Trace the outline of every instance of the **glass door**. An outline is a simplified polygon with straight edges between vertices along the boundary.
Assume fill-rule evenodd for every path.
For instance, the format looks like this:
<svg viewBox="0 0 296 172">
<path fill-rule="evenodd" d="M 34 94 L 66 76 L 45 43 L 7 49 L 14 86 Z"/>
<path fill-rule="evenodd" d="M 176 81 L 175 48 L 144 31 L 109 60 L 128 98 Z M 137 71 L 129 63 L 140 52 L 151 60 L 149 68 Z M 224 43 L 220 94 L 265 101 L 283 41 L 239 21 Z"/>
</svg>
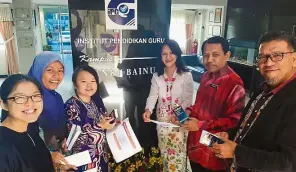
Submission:
<svg viewBox="0 0 296 172">
<path fill-rule="evenodd" d="M 69 11 L 67 6 L 60 6 L 39 6 L 40 17 L 41 27 L 41 31 L 43 46 L 43 51 L 52 51 L 61 55 L 63 61 L 65 65 L 65 80 L 71 80 L 71 76 L 73 72 L 73 63 L 71 46 L 70 25 L 69 15 Z"/>
</svg>

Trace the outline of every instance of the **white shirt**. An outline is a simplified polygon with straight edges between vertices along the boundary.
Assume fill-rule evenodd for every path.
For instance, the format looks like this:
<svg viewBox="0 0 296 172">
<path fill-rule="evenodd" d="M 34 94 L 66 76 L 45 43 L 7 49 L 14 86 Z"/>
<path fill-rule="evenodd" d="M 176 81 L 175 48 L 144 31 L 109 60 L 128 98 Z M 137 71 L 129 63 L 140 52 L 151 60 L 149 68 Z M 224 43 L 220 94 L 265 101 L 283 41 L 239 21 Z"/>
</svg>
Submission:
<svg viewBox="0 0 296 172">
<path fill-rule="evenodd" d="M 188 107 L 192 105 L 193 89 L 193 81 L 192 74 L 189 72 L 183 72 L 180 74 L 177 73 L 171 90 L 171 94 L 172 102 L 177 99 L 179 100 L 179 105 L 181 105 L 184 110 Z M 157 109 L 160 109 L 159 108 L 163 103 L 162 99 L 166 99 L 167 93 L 167 84 L 166 84 L 164 75 L 160 75 L 159 77 L 157 73 L 154 73 L 154 74 L 151 81 L 151 87 L 149 96 L 147 99 L 146 105 L 146 109 L 150 109 L 151 114 L 153 110 L 158 99 L 158 104 Z M 159 114 L 158 110 L 156 113 Z"/>
</svg>

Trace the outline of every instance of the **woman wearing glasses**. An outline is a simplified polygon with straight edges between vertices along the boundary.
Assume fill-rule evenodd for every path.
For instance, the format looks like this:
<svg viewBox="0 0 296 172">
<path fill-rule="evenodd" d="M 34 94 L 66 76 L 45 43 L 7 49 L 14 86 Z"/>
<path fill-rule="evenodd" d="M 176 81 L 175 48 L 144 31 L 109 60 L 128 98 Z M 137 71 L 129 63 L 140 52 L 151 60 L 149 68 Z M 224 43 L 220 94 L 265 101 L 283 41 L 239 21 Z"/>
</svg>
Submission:
<svg viewBox="0 0 296 172">
<path fill-rule="evenodd" d="M 0 129 L 0 171 L 11 172 L 39 171 L 52 172 L 53 170 L 53 166 L 50 154 L 44 143 L 38 134 L 29 134 L 27 131 L 28 124 L 36 121 L 41 113 L 43 108 L 41 88 L 37 81 L 23 75 L 18 74 L 11 76 L 4 81 L 1 87 L 1 96 L 2 118 L 5 118 Z"/>
<path fill-rule="evenodd" d="M 34 78 L 41 84 L 41 88 L 44 95 L 43 97 L 44 107 L 42 112 L 38 120 L 38 124 L 34 123 L 35 124 L 29 126 L 29 132 L 36 133 L 34 132 L 40 133 L 45 143 L 51 152 L 54 163 L 58 164 L 63 163 L 67 163 L 63 156 L 60 152 L 65 146 L 65 139 L 67 135 L 66 119 L 64 111 L 64 103 L 60 94 L 55 91 L 64 78 L 64 66 L 62 61 L 59 55 L 55 53 L 46 51 L 39 54 L 35 57 L 33 64 L 30 69 L 28 75 Z"/>
<path fill-rule="evenodd" d="M 54 169 L 50 153 L 38 133 L 28 133 L 27 130 L 29 123 L 33 123 L 37 120 L 43 109 L 42 89 L 40 84 L 34 79 L 20 74 L 9 76 L 2 84 L 0 90 L 2 113 L 2 118 L 3 122 L 0 126 L 0 171 L 3 172 L 53 172 Z M 72 168 L 76 169 L 75 167 L 68 165 L 59 170 L 66 170 Z"/>
</svg>

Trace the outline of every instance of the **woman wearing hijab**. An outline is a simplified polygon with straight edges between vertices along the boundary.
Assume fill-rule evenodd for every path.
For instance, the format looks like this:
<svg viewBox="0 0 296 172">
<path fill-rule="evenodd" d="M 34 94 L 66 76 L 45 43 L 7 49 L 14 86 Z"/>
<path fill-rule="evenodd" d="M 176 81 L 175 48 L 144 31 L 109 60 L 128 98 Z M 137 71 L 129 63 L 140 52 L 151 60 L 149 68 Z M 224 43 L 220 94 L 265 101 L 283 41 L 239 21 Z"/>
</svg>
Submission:
<svg viewBox="0 0 296 172">
<path fill-rule="evenodd" d="M 29 125 L 29 132 L 34 133 L 40 133 L 43 138 L 45 143 L 51 152 L 52 158 L 54 163 L 60 163 L 62 162 L 67 163 L 64 158 L 64 157 L 60 152 L 61 148 L 64 147 L 65 140 L 67 133 L 65 112 L 64 111 L 64 104 L 61 95 L 55 91 L 64 78 L 64 65 L 59 55 L 55 53 L 46 51 L 39 54 L 35 57 L 33 64 L 30 69 L 28 75 L 36 79 L 41 85 L 43 93 L 43 97 L 44 107 L 42 112 L 37 122 L 33 124 Z"/>
</svg>

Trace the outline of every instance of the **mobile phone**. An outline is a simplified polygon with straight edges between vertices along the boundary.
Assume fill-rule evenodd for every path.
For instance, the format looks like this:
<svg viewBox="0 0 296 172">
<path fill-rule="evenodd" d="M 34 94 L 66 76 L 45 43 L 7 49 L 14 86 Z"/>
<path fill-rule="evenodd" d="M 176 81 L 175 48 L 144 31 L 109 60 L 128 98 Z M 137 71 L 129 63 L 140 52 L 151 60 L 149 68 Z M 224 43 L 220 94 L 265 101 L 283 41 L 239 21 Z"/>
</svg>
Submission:
<svg viewBox="0 0 296 172">
<path fill-rule="evenodd" d="M 115 119 L 110 122 L 111 124 L 115 123 L 118 118 L 118 113 L 117 109 L 113 109 L 109 116 L 110 117 L 114 118 Z"/>
<path fill-rule="evenodd" d="M 200 143 L 206 146 L 211 147 L 212 147 L 214 143 L 222 144 L 225 142 L 217 136 L 204 130 L 203 130 L 201 134 L 200 141 Z"/>
<path fill-rule="evenodd" d="M 185 124 L 183 123 L 188 120 L 189 117 L 188 116 L 185 111 L 182 107 L 182 106 L 179 105 L 177 106 L 174 108 L 173 107 L 173 111 L 176 117 L 181 124 Z"/>
</svg>

